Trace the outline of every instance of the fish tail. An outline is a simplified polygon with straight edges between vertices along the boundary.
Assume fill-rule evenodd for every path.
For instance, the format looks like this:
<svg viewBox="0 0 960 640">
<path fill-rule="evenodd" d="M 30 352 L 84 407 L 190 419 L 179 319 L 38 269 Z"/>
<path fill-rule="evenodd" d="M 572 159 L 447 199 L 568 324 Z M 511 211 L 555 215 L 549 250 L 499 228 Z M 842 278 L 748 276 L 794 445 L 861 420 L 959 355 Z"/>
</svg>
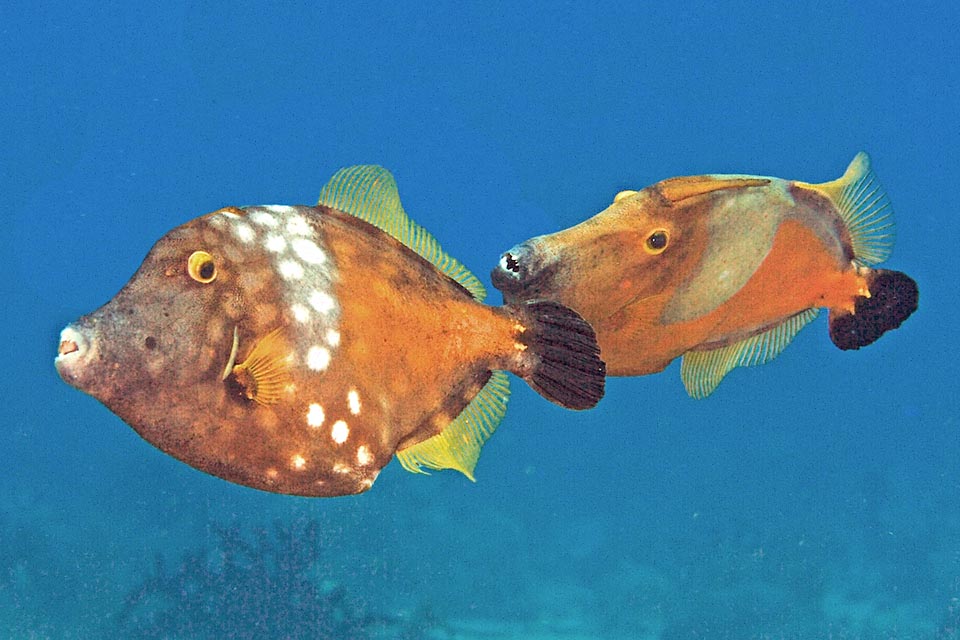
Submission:
<svg viewBox="0 0 960 640">
<path fill-rule="evenodd" d="M 521 352 L 521 363 L 517 373 L 539 393 L 552 402 L 571 409 L 587 409 L 596 405 L 604 394 L 606 366 L 601 359 L 595 332 L 589 323 L 573 310 L 553 301 L 537 300 L 518 305 L 521 315 L 517 338 L 517 347 Z"/>
<path fill-rule="evenodd" d="M 898 327 L 918 308 L 918 288 L 916 282 L 906 274 L 896 271 L 880 269 L 868 271 L 867 278 L 869 296 L 860 296 L 855 299 L 853 313 L 846 310 L 831 309 L 829 317 L 829 330 L 831 339 L 838 348 L 845 350 L 859 349 L 874 342 L 884 333 Z"/>
</svg>

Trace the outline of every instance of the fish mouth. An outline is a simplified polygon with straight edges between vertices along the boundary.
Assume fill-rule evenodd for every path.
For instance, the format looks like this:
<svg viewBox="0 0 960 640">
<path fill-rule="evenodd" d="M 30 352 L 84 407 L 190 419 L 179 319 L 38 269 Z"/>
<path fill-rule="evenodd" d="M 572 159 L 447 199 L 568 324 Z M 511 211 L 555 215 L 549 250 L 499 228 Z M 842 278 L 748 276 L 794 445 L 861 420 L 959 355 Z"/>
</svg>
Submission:
<svg viewBox="0 0 960 640">
<path fill-rule="evenodd" d="M 491 282 L 502 294 L 506 303 L 510 303 L 540 297 L 550 292 L 557 267 L 554 262 L 546 258 L 536 241 L 528 241 L 517 245 L 501 255 L 498 265 L 491 271 Z"/>
<path fill-rule="evenodd" d="M 505 295 L 514 294 L 522 290 L 527 276 L 525 265 L 527 255 L 529 251 L 522 245 L 517 245 L 501 255 L 498 265 L 491 271 L 491 280 L 495 287 Z"/>
<path fill-rule="evenodd" d="M 69 325 L 61 331 L 57 355 L 55 359 L 55 367 L 62 378 L 71 385 L 76 386 L 85 363 L 89 361 L 92 350 L 90 341 L 82 330 L 73 325 Z"/>
</svg>

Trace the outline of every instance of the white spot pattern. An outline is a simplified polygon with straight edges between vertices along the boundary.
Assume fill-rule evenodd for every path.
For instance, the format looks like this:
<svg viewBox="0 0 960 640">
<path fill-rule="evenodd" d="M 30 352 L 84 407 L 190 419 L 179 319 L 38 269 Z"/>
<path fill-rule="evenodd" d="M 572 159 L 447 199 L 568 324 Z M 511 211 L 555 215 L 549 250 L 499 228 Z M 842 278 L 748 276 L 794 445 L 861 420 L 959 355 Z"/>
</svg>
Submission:
<svg viewBox="0 0 960 640">
<path fill-rule="evenodd" d="M 308 426 L 315 428 L 321 427 L 325 419 L 325 413 L 321 405 L 312 402 L 309 406 L 306 419 Z"/>
<path fill-rule="evenodd" d="M 320 226 L 315 228 L 318 213 L 307 207 L 276 205 L 245 207 L 243 216 L 217 216 L 234 235 L 244 242 L 256 242 L 258 248 L 271 260 L 279 281 L 277 294 L 286 310 L 284 315 L 293 326 L 301 364 L 311 371 L 319 373 L 327 371 L 337 350 L 341 345 L 341 334 L 337 325 L 340 318 L 339 304 L 335 296 L 336 266 L 328 249 L 324 244 Z M 326 425 L 321 408 L 313 409 L 311 404 L 306 416 L 309 427 L 313 422 Z"/>
<path fill-rule="evenodd" d="M 310 316 L 310 311 L 304 306 L 298 303 L 294 303 L 296 304 L 291 305 L 291 311 L 297 321 L 301 323 L 305 323 L 309 320 Z"/>
<path fill-rule="evenodd" d="M 305 262 L 313 264 L 323 264 L 326 259 L 325 253 L 311 240 L 307 238 L 295 238 L 291 241 L 291 245 L 295 253 Z"/>
<path fill-rule="evenodd" d="M 350 389 L 347 395 L 347 402 L 350 413 L 358 416 L 361 410 L 361 405 L 359 395 L 356 389 Z"/>
<path fill-rule="evenodd" d="M 279 263 L 279 270 L 282 277 L 287 280 L 298 280 L 304 277 L 304 270 L 302 264 L 296 261 L 287 259 Z"/>
<path fill-rule="evenodd" d="M 361 466 L 365 466 L 370 464 L 374 461 L 374 457 L 366 445 L 361 445 L 357 450 L 357 461 Z"/>
<path fill-rule="evenodd" d="M 267 237 L 265 244 L 266 249 L 274 253 L 280 253 L 284 251 L 287 245 L 286 241 L 281 235 L 272 234 Z"/>
<path fill-rule="evenodd" d="M 308 350 L 307 357 L 307 367 L 314 371 L 324 371 L 329 365 L 331 358 L 329 350 L 321 346 L 313 346 Z"/>
<path fill-rule="evenodd" d="M 286 228 L 289 233 L 300 236 L 307 236 L 311 234 L 311 227 L 304 217 L 300 215 L 292 215 L 287 221 Z"/>
<path fill-rule="evenodd" d="M 336 444 L 343 444 L 349 438 L 349 428 L 347 424 L 344 420 L 338 420 L 332 425 L 331 432 L 331 437 Z"/>
<path fill-rule="evenodd" d="M 261 208 L 271 213 L 279 215 L 287 215 L 296 211 L 295 207 L 287 205 L 263 205 Z"/>
<path fill-rule="evenodd" d="M 335 308 L 336 304 L 332 297 L 327 292 L 315 290 L 310 294 L 309 303 L 315 310 L 321 313 L 327 314 Z"/>
<path fill-rule="evenodd" d="M 265 227 L 272 228 L 277 226 L 278 222 L 274 216 L 266 211 L 260 210 L 261 211 L 256 211 L 250 215 L 250 219 L 255 223 Z"/>
<path fill-rule="evenodd" d="M 254 240 L 256 234 L 250 225 L 242 221 L 238 221 L 234 225 L 233 229 L 236 236 L 244 243 L 249 243 Z"/>
</svg>

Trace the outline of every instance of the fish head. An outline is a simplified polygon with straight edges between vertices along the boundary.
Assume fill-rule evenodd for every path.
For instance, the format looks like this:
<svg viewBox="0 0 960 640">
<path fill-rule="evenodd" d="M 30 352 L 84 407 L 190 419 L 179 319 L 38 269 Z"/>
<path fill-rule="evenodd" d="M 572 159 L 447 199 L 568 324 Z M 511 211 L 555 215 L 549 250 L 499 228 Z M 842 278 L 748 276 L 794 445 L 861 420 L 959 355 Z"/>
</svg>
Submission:
<svg viewBox="0 0 960 640">
<path fill-rule="evenodd" d="M 244 210 L 228 208 L 197 218 L 170 231 L 155 244 L 131 279 L 109 302 L 63 329 L 55 365 L 64 381 L 101 401 L 150 443 L 193 466 L 235 482 L 270 490 L 263 478 L 274 446 L 264 431 L 278 422 L 272 409 L 283 404 L 282 390 L 251 389 L 250 372 L 239 371 L 237 365 L 268 335 L 272 360 L 279 361 L 276 353 L 293 341 L 290 314 L 276 303 L 283 283 L 268 241 L 257 235 Z M 274 382 L 289 382 L 289 375 L 273 374 Z"/>
<path fill-rule="evenodd" d="M 633 304 L 643 301 L 660 292 L 676 279 L 676 267 L 690 256 L 691 229 L 682 216 L 678 216 L 656 190 L 648 188 L 641 191 L 622 191 L 607 209 L 577 225 L 561 231 L 536 237 L 521 243 L 502 254 L 498 265 L 491 274 L 492 282 L 502 293 L 507 304 L 542 298 L 555 300 L 576 310 L 592 323 L 598 322 Z"/>
</svg>

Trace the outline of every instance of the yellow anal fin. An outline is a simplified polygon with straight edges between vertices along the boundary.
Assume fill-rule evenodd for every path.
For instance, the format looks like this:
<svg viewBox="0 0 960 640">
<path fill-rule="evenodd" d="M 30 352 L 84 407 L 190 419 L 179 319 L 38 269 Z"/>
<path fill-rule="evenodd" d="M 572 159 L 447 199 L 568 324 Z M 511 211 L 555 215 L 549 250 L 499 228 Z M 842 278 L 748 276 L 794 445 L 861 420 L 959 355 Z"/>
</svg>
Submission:
<svg viewBox="0 0 960 640">
<path fill-rule="evenodd" d="M 720 176 L 702 175 L 700 176 L 688 176 L 671 178 L 657 183 L 656 188 L 662 196 L 674 204 L 686 199 L 721 190 L 736 189 L 765 186 L 770 183 L 770 179 L 741 176 Z"/>
<path fill-rule="evenodd" d="M 425 473 L 421 467 L 439 470 L 448 468 L 458 470 L 471 480 L 475 481 L 473 473 L 483 445 L 496 429 L 505 414 L 509 395 L 509 381 L 505 372 L 495 370 L 488 381 L 458 416 L 440 433 L 414 445 L 397 452 L 396 456 L 403 468 L 414 473 Z"/>
<path fill-rule="evenodd" d="M 874 265 L 887 259 L 892 251 L 894 231 L 891 206 L 885 192 L 871 168 L 869 156 L 864 152 L 859 152 L 839 179 L 819 184 L 796 183 L 825 194 L 834 204 L 850 235 L 854 256 L 862 265 Z"/>
<path fill-rule="evenodd" d="M 465 267 L 458 261 L 444 252 L 435 238 L 422 227 L 410 219 L 402 207 L 395 179 L 389 171 L 377 165 L 358 165 L 340 169 L 321 190 L 318 204 L 330 207 L 357 217 L 381 229 L 430 262 L 446 275 L 461 285 L 477 300 L 482 300 L 487 293 L 481 282 Z"/>
<path fill-rule="evenodd" d="M 228 380 L 232 380 L 244 397 L 266 406 L 278 402 L 285 387 L 291 381 L 289 369 L 291 365 L 292 353 L 280 327 L 260 339 L 244 361 L 234 366 Z"/>
<path fill-rule="evenodd" d="M 819 309 L 813 308 L 800 312 L 773 328 L 735 343 L 711 350 L 686 352 L 683 356 L 681 367 L 681 378 L 689 396 L 700 399 L 712 394 L 725 375 L 737 366 L 752 366 L 767 363 L 780 354 L 802 328 L 818 315 Z"/>
</svg>

